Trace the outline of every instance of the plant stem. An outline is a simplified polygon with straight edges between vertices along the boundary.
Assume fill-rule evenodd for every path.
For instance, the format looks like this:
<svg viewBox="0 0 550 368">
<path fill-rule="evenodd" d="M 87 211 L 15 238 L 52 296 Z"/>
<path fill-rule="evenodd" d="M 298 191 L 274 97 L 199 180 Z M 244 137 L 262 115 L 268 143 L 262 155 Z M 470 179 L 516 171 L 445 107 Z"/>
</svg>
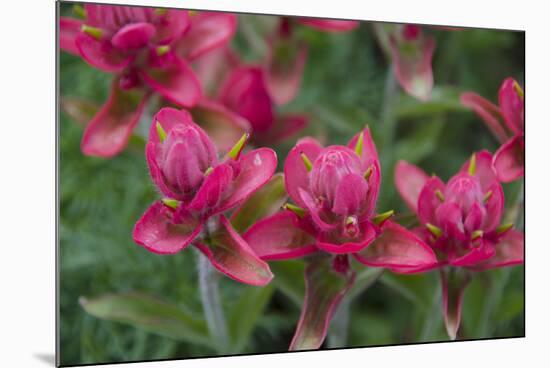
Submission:
<svg viewBox="0 0 550 368">
<path fill-rule="evenodd" d="M 226 324 L 224 314 L 222 308 L 218 285 L 219 278 L 217 273 L 210 263 L 209 259 L 201 253 L 198 253 L 198 270 L 200 295 L 204 313 L 210 334 L 217 346 L 218 351 L 222 353 L 227 352 L 228 342 L 228 337 Z"/>
<path fill-rule="evenodd" d="M 348 297 L 343 299 L 341 303 L 338 307 L 332 319 L 331 326 L 328 337 L 328 348 L 337 348 L 346 347 L 348 335 L 351 298 Z"/>
</svg>

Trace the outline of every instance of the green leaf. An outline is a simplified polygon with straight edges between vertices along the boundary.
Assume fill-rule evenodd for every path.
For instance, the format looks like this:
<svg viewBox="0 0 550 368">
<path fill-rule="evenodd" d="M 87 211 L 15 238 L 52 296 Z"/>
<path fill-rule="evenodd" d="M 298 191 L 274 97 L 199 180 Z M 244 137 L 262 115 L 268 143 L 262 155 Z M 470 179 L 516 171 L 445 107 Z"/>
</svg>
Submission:
<svg viewBox="0 0 550 368">
<path fill-rule="evenodd" d="M 231 222 L 234 228 L 240 233 L 244 231 L 254 223 L 260 219 L 272 214 L 278 211 L 287 199 L 284 183 L 284 177 L 282 173 L 273 175 L 272 179 L 263 186 L 243 203 L 234 213 L 231 218 Z"/>
<path fill-rule="evenodd" d="M 248 342 L 254 328 L 271 298 L 275 288 L 271 285 L 268 285 L 260 288 L 254 287 L 248 287 L 240 296 L 231 309 L 228 315 L 229 332 L 230 336 L 231 344 L 229 352 L 233 354 L 242 352 Z"/>
<path fill-rule="evenodd" d="M 371 286 L 381 277 L 385 270 L 386 269 L 381 268 L 377 268 L 365 267 L 361 264 L 362 268 L 356 275 L 355 281 L 349 292 L 348 298 L 352 300 L 354 299 Z"/>
<path fill-rule="evenodd" d="M 457 111 L 467 111 L 469 110 L 460 103 L 460 95 L 463 91 L 451 86 L 435 86 L 432 91 L 432 95 L 429 101 L 422 103 L 410 96 L 403 94 L 400 96 L 396 110 L 396 114 L 399 119 L 415 117 L 423 117 L 435 114 Z"/>
<path fill-rule="evenodd" d="M 272 262 L 270 265 L 272 272 L 275 276 L 272 282 L 278 290 L 279 290 L 291 300 L 299 307 L 302 305 L 305 292 L 304 274 L 305 266 L 304 262 L 299 260 L 291 260 L 287 261 Z"/>
<path fill-rule="evenodd" d="M 207 346 L 211 345 L 206 324 L 196 316 L 174 305 L 163 302 L 147 295 L 132 293 L 125 294 L 109 294 L 92 299 L 81 298 L 80 303 L 86 312 L 100 319 L 127 324 L 146 331 L 179 340 Z"/>
<path fill-rule="evenodd" d="M 431 304 L 432 296 L 439 284 L 431 273 L 413 274 L 409 274 L 405 275 L 385 272 L 380 279 L 380 282 L 386 286 L 392 289 L 404 298 L 410 301 L 415 306 L 421 308 L 426 308 Z"/>
</svg>

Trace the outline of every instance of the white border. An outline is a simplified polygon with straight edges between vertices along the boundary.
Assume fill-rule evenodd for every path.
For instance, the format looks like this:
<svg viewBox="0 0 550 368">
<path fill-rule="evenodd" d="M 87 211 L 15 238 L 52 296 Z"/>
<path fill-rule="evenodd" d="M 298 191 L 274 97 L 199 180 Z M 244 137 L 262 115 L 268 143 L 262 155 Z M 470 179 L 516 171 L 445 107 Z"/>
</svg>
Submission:
<svg viewBox="0 0 550 368">
<path fill-rule="evenodd" d="M 320 367 L 339 364 L 347 366 L 470 367 L 488 366 L 509 367 L 547 361 L 549 318 L 547 261 L 550 257 L 547 228 L 548 184 L 548 137 L 550 137 L 548 99 L 548 66 L 549 62 L 548 15 L 541 2 L 484 0 L 438 1 L 360 1 L 340 0 L 331 2 L 283 0 L 265 2 L 240 0 L 161 0 L 138 1 L 109 1 L 117 3 L 197 8 L 389 21 L 400 21 L 495 28 L 523 29 L 527 31 L 526 51 L 527 137 L 527 301 L 526 338 L 507 340 L 358 349 L 335 351 L 145 363 L 135 364 L 130 367 L 258 367 L 301 366 L 305 364 Z M 1 203 L 1 275 L 0 331 L 2 338 L 0 360 L 2 367 L 19 367 L 52 366 L 44 362 L 44 357 L 54 357 L 54 233 L 55 191 L 54 58 L 54 2 L 41 0 L 3 2 L 1 13 L 1 60 L 2 90 L 1 120 L 3 136 L 0 143 L 2 199 Z M 105 367 L 123 367 L 131 365 L 110 365 Z"/>
</svg>

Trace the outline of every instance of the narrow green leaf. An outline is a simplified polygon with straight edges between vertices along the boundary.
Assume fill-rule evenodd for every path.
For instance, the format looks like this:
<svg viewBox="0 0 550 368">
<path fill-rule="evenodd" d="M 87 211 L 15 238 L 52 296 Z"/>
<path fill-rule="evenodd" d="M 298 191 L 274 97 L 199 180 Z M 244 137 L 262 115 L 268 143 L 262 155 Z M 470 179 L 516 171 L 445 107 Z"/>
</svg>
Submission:
<svg viewBox="0 0 550 368">
<path fill-rule="evenodd" d="M 284 183 L 284 177 L 282 173 L 273 175 L 272 179 L 263 186 L 243 203 L 233 214 L 231 218 L 231 222 L 234 228 L 240 233 L 244 231 L 254 223 L 260 219 L 275 213 L 280 209 L 287 199 Z"/>
<path fill-rule="evenodd" d="M 166 303 L 146 295 L 134 293 L 126 294 L 110 294 L 91 299 L 81 298 L 80 303 L 86 312 L 100 319 L 127 324 L 146 331 L 186 342 L 207 346 L 211 345 L 206 324 L 196 316 L 174 305 Z"/>
<path fill-rule="evenodd" d="M 297 260 L 289 260 L 291 261 L 272 262 L 270 265 L 271 270 L 275 276 L 272 282 L 278 290 L 279 290 L 291 300 L 292 300 L 298 308 L 302 305 L 305 292 L 304 273 L 305 265 L 303 261 Z"/>
<path fill-rule="evenodd" d="M 240 296 L 231 309 L 228 315 L 229 332 L 231 341 L 230 354 L 241 353 L 249 340 L 254 328 L 271 298 L 275 288 L 270 284 L 266 286 L 259 288 L 248 287 Z"/>
</svg>

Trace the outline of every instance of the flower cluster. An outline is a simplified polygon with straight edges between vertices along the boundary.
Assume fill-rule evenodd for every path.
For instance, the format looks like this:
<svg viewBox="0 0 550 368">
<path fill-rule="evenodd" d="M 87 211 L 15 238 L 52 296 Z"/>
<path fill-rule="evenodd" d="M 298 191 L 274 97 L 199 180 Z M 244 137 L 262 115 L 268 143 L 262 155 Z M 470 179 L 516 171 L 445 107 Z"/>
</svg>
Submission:
<svg viewBox="0 0 550 368">
<path fill-rule="evenodd" d="M 306 127 L 311 119 L 307 114 L 288 112 L 285 107 L 297 97 L 307 63 L 308 47 L 295 28 L 305 26 L 324 32 L 351 32 L 359 27 L 359 22 L 281 17 L 265 38 L 265 54 L 260 62 L 244 62 L 230 46 L 238 20 L 231 14 L 90 4 L 76 10 L 80 18 L 60 18 L 60 48 L 81 58 L 99 70 L 114 74 L 109 99 L 93 115 L 84 132 L 81 147 L 83 154 L 112 158 L 123 150 L 140 119 L 148 130 L 145 154 L 148 169 L 159 196 L 134 225 L 133 240 L 148 251 L 158 254 L 175 254 L 190 246 L 197 248 L 217 270 L 235 280 L 249 285 L 266 286 L 274 276 L 267 261 L 303 258 L 305 263 L 305 292 L 302 310 L 290 350 L 315 349 L 322 345 L 335 310 L 354 285 L 358 270 L 367 266 L 405 275 L 438 270 L 441 279 L 443 316 L 449 337 L 455 340 L 460 324 L 463 293 L 474 273 L 498 267 L 523 264 L 523 234 L 504 221 L 505 201 L 502 184 L 519 179 L 524 173 L 524 92 L 516 81 L 508 77 L 500 87 L 498 107 L 472 91 L 461 95 L 462 103 L 478 113 L 502 144 L 494 155 L 484 150 L 475 153 L 447 183 L 436 176 L 428 176 L 421 168 L 400 160 L 395 169 L 395 187 L 420 224 L 408 230 L 391 211 L 377 212 L 378 197 L 382 189 L 382 166 L 370 128 L 363 128 L 344 145 L 323 145 L 314 137 L 300 137 L 283 161 L 283 174 L 277 174 L 278 157 L 271 146 L 288 140 Z M 394 76 L 405 92 L 424 102 L 430 98 L 433 86 L 432 59 L 435 48 L 434 38 L 418 25 L 387 25 L 374 26 L 379 43 L 391 60 Z M 283 195 L 275 196 L 269 184 L 280 179 Z"/>
</svg>

